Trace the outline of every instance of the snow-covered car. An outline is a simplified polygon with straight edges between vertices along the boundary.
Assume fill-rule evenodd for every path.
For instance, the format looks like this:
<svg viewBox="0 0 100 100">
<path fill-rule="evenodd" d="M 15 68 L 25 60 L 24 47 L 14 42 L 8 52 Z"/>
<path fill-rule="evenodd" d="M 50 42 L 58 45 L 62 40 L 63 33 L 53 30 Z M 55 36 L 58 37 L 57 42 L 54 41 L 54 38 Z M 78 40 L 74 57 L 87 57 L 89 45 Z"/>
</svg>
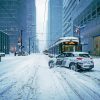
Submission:
<svg viewBox="0 0 100 100">
<path fill-rule="evenodd" d="M 28 54 L 28 53 L 23 51 L 21 52 L 17 52 L 15 53 L 19 56 L 27 56 Z"/>
<path fill-rule="evenodd" d="M 5 53 L 1 52 L 0 51 L 0 56 L 3 57 L 5 56 Z"/>
<path fill-rule="evenodd" d="M 94 63 L 92 58 L 88 53 L 84 52 L 65 52 L 61 54 L 56 57 L 54 57 L 49 60 L 49 64 L 50 68 L 56 66 L 62 66 L 67 67 L 75 71 L 77 71 L 81 69 L 84 70 L 89 69 L 87 70 L 92 70 L 90 69 L 94 68 Z"/>
</svg>

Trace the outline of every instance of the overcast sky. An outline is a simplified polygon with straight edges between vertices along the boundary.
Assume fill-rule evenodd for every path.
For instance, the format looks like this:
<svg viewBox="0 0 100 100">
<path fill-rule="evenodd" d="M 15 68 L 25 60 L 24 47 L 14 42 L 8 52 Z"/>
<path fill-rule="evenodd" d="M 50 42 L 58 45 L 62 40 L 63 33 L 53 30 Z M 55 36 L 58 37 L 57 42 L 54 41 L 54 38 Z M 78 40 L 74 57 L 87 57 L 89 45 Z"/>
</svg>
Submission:
<svg viewBox="0 0 100 100">
<path fill-rule="evenodd" d="M 38 37 L 40 41 L 40 46 L 41 50 L 43 50 L 46 44 L 45 41 L 46 43 L 46 30 L 47 16 L 47 10 L 48 12 L 47 7 L 48 9 L 47 4 L 46 2 L 46 11 L 45 15 L 44 17 L 44 15 L 45 9 L 45 4 L 46 0 L 36 0 L 36 7 L 37 11 L 36 9 L 37 16 L 36 14 L 37 18 L 37 31 Z M 45 22 L 44 23 L 44 18 L 45 17 Z M 42 46 L 41 47 L 41 45 L 42 45 Z"/>
</svg>

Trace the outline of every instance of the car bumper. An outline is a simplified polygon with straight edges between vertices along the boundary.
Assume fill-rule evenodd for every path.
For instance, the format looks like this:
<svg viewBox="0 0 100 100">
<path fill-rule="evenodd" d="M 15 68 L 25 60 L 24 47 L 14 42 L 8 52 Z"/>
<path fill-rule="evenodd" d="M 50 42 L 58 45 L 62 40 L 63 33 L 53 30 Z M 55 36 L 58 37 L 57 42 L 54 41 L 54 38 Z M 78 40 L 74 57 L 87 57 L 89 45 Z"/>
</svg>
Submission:
<svg viewBox="0 0 100 100">
<path fill-rule="evenodd" d="M 94 65 L 79 65 L 78 63 L 78 69 L 80 69 L 85 70 L 94 68 Z"/>
</svg>

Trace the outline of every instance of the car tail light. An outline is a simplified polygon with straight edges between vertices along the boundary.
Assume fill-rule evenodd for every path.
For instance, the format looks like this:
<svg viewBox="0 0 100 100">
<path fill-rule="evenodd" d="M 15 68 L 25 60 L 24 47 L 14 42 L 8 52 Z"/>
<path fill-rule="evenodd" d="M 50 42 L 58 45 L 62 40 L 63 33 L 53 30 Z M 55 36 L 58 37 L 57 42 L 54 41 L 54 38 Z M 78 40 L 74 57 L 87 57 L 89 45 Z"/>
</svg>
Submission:
<svg viewBox="0 0 100 100">
<path fill-rule="evenodd" d="M 77 60 L 82 60 L 84 58 L 77 58 Z"/>
</svg>

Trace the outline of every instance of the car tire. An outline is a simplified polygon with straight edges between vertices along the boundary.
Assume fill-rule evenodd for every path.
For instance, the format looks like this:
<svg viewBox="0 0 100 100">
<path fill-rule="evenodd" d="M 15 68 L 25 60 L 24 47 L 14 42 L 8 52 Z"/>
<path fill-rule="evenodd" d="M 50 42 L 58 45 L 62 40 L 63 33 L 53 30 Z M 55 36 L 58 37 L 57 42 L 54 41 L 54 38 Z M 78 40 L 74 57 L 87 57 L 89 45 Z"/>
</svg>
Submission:
<svg viewBox="0 0 100 100">
<path fill-rule="evenodd" d="M 89 69 L 88 70 L 88 71 L 92 71 L 92 68 L 91 68 Z"/>
<path fill-rule="evenodd" d="M 77 66 L 77 64 L 73 63 L 71 64 L 70 65 L 70 69 L 77 72 L 78 71 Z"/>
<path fill-rule="evenodd" d="M 53 68 L 54 67 L 54 63 L 53 62 L 49 62 L 49 68 Z"/>
</svg>

